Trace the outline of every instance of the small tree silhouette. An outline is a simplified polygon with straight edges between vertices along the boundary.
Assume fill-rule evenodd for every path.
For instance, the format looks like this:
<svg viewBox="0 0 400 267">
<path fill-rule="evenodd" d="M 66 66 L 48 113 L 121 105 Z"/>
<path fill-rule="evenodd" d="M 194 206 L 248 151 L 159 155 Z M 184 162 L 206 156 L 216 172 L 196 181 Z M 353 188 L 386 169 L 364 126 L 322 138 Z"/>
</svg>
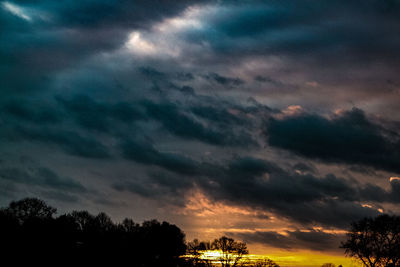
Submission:
<svg viewBox="0 0 400 267">
<path fill-rule="evenodd" d="M 213 265 L 211 259 L 207 259 L 203 258 L 202 257 L 204 251 L 207 251 L 212 249 L 211 243 L 203 241 L 201 242 L 197 239 L 192 240 L 194 241 L 188 242 L 187 247 L 187 253 L 192 256 L 191 257 L 191 265 L 196 266 L 204 266 L 208 267 Z"/>
<path fill-rule="evenodd" d="M 279 265 L 270 259 L 264 259 L 256 261 L 252 267 L 279 267 Z"/>
<path fill-rule="evenodd" d="M 214 240 L 212 244 L 212 248 L 216 250 L 220 250 L 222 253 L 218 260 L 222 263 L 222 267 L 227 267 L 231 266 L 235 267 L 245 254 L 248 254 L 247 246 L 245 243 L 239 242 L 234 241 L 234 239 L 224 236 L 222 237 Z"/>
<path fill-rule="evenodd" d="M 400 266 L 400 216 L 381 215 L 375 218 L 365 218 L 351 224 L 351 228 L 347 235 L 347 240 L 341 244 L 341 248 L 345 249 L 345 254 L 359 260 L 365 266 L 372 267 L 395 266 Z"/>
<path fill-rule="evenodd" d="M 270 259 L 264 258 L 255 260 L 250 258 L 244 258 L 245 255 L 249 253 L 246 243 L 234 241 L 234 239 L 223 236 L 222 237 L 211 242 L 201 241 L 195 239 L 187 244 L 187 253 L 189 256 L 187 259 L 188 266 L 203 267 L 210 267 L 214 266 L 231 267 L 241 266 L 256 267 L 279 267 L 279 265 Z M 219 256 L 210 256 L 206 258 L 207 252 L 218 252 Z"/>
<path fill-rule="evenodd" d="M 13 217 L 18 220 L 19 223 L 22 224 L 28 220 L 33 218 L 38 219 L 51 219 L 56 212 L 56 209 L 48 205 L 43 201 L 39 199 L 35 198 L 26 198 L 21 200 L 11 202 L 8 207 L 4 210 L 8 213 Z"/>
</svg>

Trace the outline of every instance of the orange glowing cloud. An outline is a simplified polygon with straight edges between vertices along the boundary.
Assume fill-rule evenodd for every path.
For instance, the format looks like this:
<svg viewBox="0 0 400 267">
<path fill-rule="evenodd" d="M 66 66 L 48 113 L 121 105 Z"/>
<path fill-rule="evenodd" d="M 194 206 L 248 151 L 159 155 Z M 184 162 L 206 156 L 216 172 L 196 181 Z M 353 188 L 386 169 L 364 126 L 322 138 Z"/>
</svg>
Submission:
<svg viewBox="0 0 400 267">
<path fill-rule="evenodd" d="M 400 177 L 390 177 L 389 181 L 392 182 L 396 181 L 400 181 Z"/>
</svg>

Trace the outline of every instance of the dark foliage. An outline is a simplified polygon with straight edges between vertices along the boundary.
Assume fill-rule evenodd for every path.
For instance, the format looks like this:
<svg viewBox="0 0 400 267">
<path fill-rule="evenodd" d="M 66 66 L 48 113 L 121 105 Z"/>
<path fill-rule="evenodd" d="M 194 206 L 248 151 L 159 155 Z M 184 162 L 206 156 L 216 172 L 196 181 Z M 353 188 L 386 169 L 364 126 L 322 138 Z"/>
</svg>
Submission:
<svg viewBox="0 0 400 267">
<path fill-rule="evenodd" d="M 40 200 L 33 198 L 29 198 L 14 202 L 7 207 L 0 210 L 0 253 L 3 262 L 10 262 L 14 266 L 58 266 L 62 265 L 77 266 L 94 266 L 99 265 L 120 266 L 124 265 L 135 266 L 180 266 L 181 256 L 186 252 L 185 234 L 176 226 L 165 222 L 161 223 L 155 220 L 147 221 L 140 225 L 135 223 L 130 219 L 126 219 L 121 223 L 114 223 L 106 213 L 100 213 L 95 216 L 86 211 L 75 211 L 58 217 L 54 216 L 56 210 Z"/>
</svg>

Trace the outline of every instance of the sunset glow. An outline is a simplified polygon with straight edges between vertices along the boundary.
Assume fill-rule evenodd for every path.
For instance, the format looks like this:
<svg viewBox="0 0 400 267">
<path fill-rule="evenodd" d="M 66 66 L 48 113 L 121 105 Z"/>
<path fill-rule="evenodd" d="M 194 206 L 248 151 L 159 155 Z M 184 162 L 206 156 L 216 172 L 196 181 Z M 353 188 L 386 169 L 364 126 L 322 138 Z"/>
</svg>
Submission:
<svg viewBox="0 0 400 267">
<path fill-rule="evenodd" d="M 335 263 L 336 265 L 340 265 L 351 267 L 361 267 L 362 265 L 358 262 L 348 258 L 338 255 L 318 253 L 307 251 L 288 251 L 284 252 L 280 251 L 276 251 L 266 255 L 259 254 L 254 254 L 244 255 L 241 262 L 250 264 L 258 261 L 264 259 L 270 259 L 277 263 L 282 267 L 287 266 L 320 266 L 325 263 Z M 212 250 L 201 251 L 200 259 L 208 260 L 214 263 L 219 263 L 219 260 L 223 255 L 222 251 Z"/>
</svg>

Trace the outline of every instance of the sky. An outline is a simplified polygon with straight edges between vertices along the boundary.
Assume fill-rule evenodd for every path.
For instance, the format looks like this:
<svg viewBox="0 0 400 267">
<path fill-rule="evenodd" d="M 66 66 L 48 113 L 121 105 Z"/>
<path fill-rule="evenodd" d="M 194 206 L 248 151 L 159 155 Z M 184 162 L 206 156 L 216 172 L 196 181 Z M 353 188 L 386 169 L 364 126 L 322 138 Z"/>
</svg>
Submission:
<svg viewBox="0 0 400 267">
<path fill-rule="evenodd" d="M 400 51 L 400 2 L 395 0 L 293 0 L 246 1 L 66 0 L 12 0 L 0 2 L 0 203 L 3 207 L 13 200 L 25 197 L 38 197 L 57 207 L 60 213 L 83 209 L 95 213 L 104 211 L 117 221 L 129 216 L 138 222 L 154 218 L 176 224 L 186 233 L 187 241 L 196 238 L 210 240 L 224 234 L 247 242 L 251 253 L 299 259 L 286 264 L 306 265 L 318 255 L 344 262 L 343 251 L 338 248 L 350 223 L 361 218 L 386 213 L 399 215 L 400 191 Z"/>
</svg>

